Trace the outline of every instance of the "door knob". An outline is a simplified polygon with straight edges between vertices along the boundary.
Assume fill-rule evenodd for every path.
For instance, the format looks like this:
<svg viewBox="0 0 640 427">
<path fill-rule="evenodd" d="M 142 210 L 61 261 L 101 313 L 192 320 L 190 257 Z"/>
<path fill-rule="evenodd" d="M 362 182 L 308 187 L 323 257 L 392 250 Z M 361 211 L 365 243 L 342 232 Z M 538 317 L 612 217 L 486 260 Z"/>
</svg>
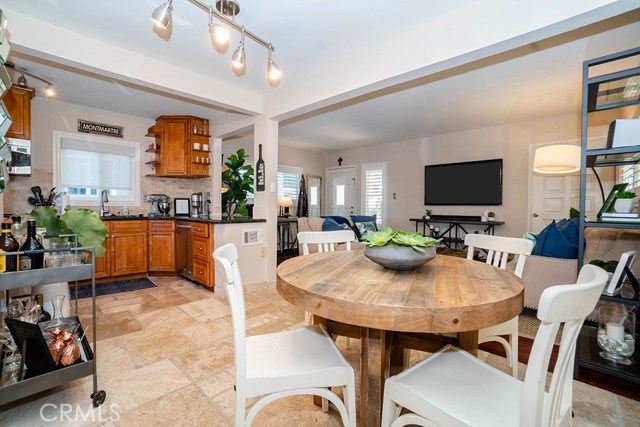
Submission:
<svg viewBox="0 0 640 427">
<path fill-rule="evenodd" d="M 533 213 L 533 217 L 536 218 L 539 216 L 537 213 Z"/>
</svg>

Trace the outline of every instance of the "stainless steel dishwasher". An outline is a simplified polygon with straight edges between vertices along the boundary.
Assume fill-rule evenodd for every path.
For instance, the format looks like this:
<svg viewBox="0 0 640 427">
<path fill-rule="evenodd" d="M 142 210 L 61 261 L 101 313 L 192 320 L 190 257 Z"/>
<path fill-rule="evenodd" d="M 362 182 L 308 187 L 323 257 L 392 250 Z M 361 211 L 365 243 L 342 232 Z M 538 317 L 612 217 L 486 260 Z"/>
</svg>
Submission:
<svg viewBox="0 0 640 427">
<path fill-rule="evenodd" d="M 176 226 L 177 226 L 176 239 L 176 266 L 178 274 L 187 278 L 193 281 L 192 262 L 192 229 L 191 222 L 187 221 L 177 221 Z"/>
</svg>

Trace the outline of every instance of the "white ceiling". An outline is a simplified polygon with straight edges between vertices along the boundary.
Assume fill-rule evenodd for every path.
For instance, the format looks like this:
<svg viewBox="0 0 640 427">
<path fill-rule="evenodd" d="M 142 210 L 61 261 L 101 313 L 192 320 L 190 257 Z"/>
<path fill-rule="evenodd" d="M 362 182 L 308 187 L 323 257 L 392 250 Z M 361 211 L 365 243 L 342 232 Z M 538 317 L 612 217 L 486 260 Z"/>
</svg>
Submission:
<svg viewBox="0 0 640 427">
<path fill-rule="evenodd" d="M 493 65 L 482 64 L 467 72 L 451 72 L 451 76 L 430 82 L 418 82 L 369 96 L 286 121 L 280 127 L 280 142 L 285 145 L 320 150 L 330 150 L 424 137 L 534 118 L 580 111 L 581 61 L 640 45 L 640 14 L 638 8 L 623 18 L 598 25 L 515 52 Z M 322 64 L 334 64 L 337 83 L 343 68 L 349 67 L 349 58 L 361 51 L 378 45 L 437 19 L 445 19 L 454 9 L 469 6 L 473 0 L 450 2 L 431 0 L 405 0 L 398 2 L 379 0 L 328 0 L 318 1 L 262 0 L 243 0 L 237 22 L 275 46 L 274 58 L 285 73 L 281 87 L 303 83 Z M 229 58 L 238 41 L 238 34 L 232 31 L 232 44 L 224 55 L 214 51 L 207 33 L 207 14 L 185 0 L 174 0 L 173 24 L 170 35 L 154 33 L 149 16 L 161 0 L 125 0 L 68 2 L 63 0 L 2 0 L 1 7 L 7 15 L 11 32 L 11 10 L 53 24 L 76 33 L 158 59 L 245 89 L 277 95 L 282 88 L 270 88 L 265 79 L 266 49 L 251 41 L 247 41 L 247 74 L 240 77 L 231 72 Z M 141 85 L 119 81 L 47 59 L 23 46 L 15 46 L 10 57 L 16 64 L 54 83 L 61 101 L 153 119 L 161 114 L 187 114 L 210 117 L 221 114 L 214 105 L 148 89 Z M 31 86 L 42 87 L 27 77 Z M 430 40 L 424 44 L 445 42 Z"/>
</svg>

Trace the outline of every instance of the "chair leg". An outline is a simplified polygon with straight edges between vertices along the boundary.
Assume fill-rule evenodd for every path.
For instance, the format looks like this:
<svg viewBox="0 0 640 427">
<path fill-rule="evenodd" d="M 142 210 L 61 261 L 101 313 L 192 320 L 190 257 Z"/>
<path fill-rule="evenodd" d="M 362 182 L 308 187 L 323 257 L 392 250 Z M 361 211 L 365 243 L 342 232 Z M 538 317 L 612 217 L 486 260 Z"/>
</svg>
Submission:
<svg viewBox="0 0 640 427">
<path fill-rule="evenodd" d="M 512 371 L 512 375 L 514 378 L 518 378 L 518 352 L 519 350 L 518 319 L 517 317 L 511 321 L 512 326 L 511 335 L 509 338 L 511 350 L 511 356 L 510 360 Z"/>
</svg>

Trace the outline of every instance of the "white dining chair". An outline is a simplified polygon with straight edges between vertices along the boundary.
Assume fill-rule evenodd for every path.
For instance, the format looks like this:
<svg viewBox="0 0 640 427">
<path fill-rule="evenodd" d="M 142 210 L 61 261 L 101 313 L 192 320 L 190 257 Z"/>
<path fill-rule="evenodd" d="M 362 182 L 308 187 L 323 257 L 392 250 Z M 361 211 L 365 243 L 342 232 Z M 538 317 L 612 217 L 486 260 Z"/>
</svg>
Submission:
<svg viewBox="0 0 640 427">
<path fill-rule="evenodd" d="M 268 404 L 283 397 L 306 394 L 319 396 L 332 402 L 340 414 L 344 426 L 356 427 L 355 385 L 354 370 L 341 353 L 322 325 L 311 325 L 275 333 L 252 336 L 246 336 L 246 317 L 243 286 L 238 265 L 238 253 L 234 244 L 227 244 L 220 247 L 213 252 L 217 272 L 224 283 L 232 314 L 235 360 L 235 389 L 236 393 L 235 416 L 235 427 L 250 426 L 258 412 Z M 329 388 L 342 386 L 344 402 Z M 261 396 L 253 403 L 247 412 L 246 403 L 247 399 Z"/>
<path fill-rule="evenodd" d="M 412 424 L 424 426 L 495 426 L 545 427 L 570 426 L 572 413 L 572 384 L 576 342 L 585 318 L 595 308 L 608 277 L 605 271 L 593 265 L 585 265 L 581 270 L 576 284 L 555 286 L 545 289 L 541 297 L 537 316 L 541 323 L 532 346 L 524 381 L 515 378 L 493 367 L 464 351 L 449 345 L 408 369 L 393 377 L 388 378 L 385 384 L 383 403 L 382 427 L 397 427 Z M 545 388 L 550 359 L 556 336 L 562 323 L 563 329 L 558 355 L 547 392 Z M 399 415 L 402 408 L 409 410 L 403 415 Z"/>
<path fill-rule="evenodd" d="M 335 250 L 339 244 L 345 244 L 345 250 L 351 250 L 351 242 L 356 241 L 354 232 L 350 230 L 340 230 L 338 231 L 313 231 L 299 232 L 297 235 L 298 243 L 302 245 L 303 251 L 303 255 L 309 255 L 309 245 L 317 245 L 317 252 L 326 252 L 335 251 Z"/>
<path fill-rule="evenodd" d="M 486 263 L 506 270 L 509 255 L 517 256 L 514 274 L 521 278 L 527 256 L 531 254 L 534 245 L 532 241 L 526 239 L 480 234 L 466 234 L 464 244 L 468 246 L 467 259 L 473 259 L 475 251 L 480 249 L 486 251 Z M 512 376 L 517 378 L 518 372 L 518 316 L 506 322 L 479 330 L 478 339 L 479 344 L 491 341 L 496 341 L 504 347 L 509 365 L 512 369 Z M 504 339 L 502 335 L 508 335 L 509 340 Z"/>
<path fill-rule="evenodd" d="M 309 245 L 317 245 L 317 250 L 319 253 L 328 252 L 332 252 L 336 250 L 339 244 L 345 244 L 345 250 L 351 250 L 351 242 L 356 241 L 355 234 L 352 230 L 340 230 L 338 231 L 319 231 L 299 232 L 297 235 L 298 243 L 302 245 L 303 255 L 309 255 Z M 312 324 L 312 314 L 305 311 L 305 320 L 307 324 Z M 351 349 L 351 342 L 349 337 L 346 337 L 346 348 Z"/>
</svg>

